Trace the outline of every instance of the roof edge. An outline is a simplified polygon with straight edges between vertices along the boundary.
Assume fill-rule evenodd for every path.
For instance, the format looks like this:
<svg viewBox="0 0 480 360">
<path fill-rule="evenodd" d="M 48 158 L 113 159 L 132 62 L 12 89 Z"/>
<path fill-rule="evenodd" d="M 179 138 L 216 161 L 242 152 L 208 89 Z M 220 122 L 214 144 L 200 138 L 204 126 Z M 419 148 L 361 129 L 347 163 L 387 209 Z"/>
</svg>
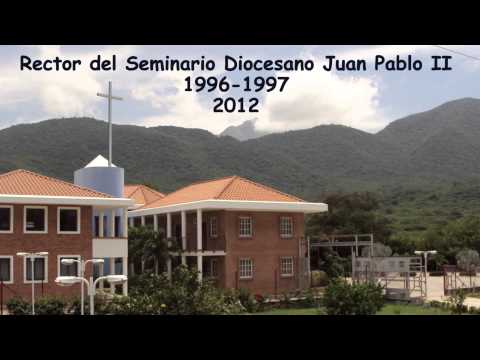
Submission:
<svg viewBox="0 0 480 360">
<path fill-rule="evenodd" d="M 292 212 L 309 213 L 318 213 L 328 211 L 328 205 L 324 203 L 297 202 L 287 201 L 262 201 L 240 200 L 229 200 L 210 199 L 169 205 L 152 208 L 141 208 L 133 210 L 129 212 L 129 217 L 150 215 L 171 212 L 176 212 L 184 210 L 207 209 L 247 210 L 252 211 Z"/>
<path fill-rule="evenodd" d="M 128 198 L 100 197 L 63 196 L 50 196 L 46 195 L 42 196 L 38 195 L 0 194 L 0 203 L 23 204 L 32 204 L 55 205 L 87 205 L 127 207 L 134 205 L 134 201 Z"/>
</svg>

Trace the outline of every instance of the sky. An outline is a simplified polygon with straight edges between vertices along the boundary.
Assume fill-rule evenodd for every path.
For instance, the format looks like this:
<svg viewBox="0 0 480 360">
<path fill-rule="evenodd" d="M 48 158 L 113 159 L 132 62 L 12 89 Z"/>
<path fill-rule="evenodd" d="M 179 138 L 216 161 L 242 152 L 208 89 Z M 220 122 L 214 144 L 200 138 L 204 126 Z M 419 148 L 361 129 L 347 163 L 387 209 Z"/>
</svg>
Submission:
<svg viewBox="0 0 480 360">
<path fill-rule="evenodd" d="M 117 124 L 130 124 L 148 127 L 166 125 L 205 129 L 217 135 L 227 127 L 255 118 L 257 128 L 262 131 L 275 132 L 302 129 L 324 124 L 341 124 L 372 133 L 379 131 L 389 123 L 410 114 L 428 110 L 445 102 L 464 97 L 480 98 L 479 78 L 480 62 L 427 45 L 309 46 L 136 46 L 4 46 L 0 47 L 0 129 L 18 124 L 36 122 L 53 118 L 88 116 L 104 120 L 108 116 L 106 99 L 96 96 L 97 92 L 107 92 L 108 81 L 112 81 L 114 95 L 122 97 L 124 101 L 113 101 L 113 121 Z M 290 77 L 283 92 L 274 91 L 257 93 L 259 100 L 258 113 L 216 113 L 212 111 L 214 98 L 220 96 L 238 98 L 249 94 L 234 90 L 226 95 L 219 92 L 184 92 L 186 76 L 227 76 L 230 83 L 238 83 L 246 76 L 260 76 L 286 76 Z M 308 72 L 223 72 L 223 59 L 225 55 L 247 59 L 312 59 L 315 63 L 315 70 Z M 163 59 L 167 56 L 177 59 L 198 59 L 202 56 L 216 61 L 218 67 L 213 71 L 175 72 L 125 71 L 124 66 L 128 56 L 136 56 L 140 59 Z M 24 54 L 35 60 L 51 59 L 57 56 L 65 60 L 81 59 L 82 64 L 77 71 L 20 71 L 20 58 Z M 374 70 L 372 62 L 377 54 L 393 60 L 398 55 L 404 59 L 409 55 L 424 62 L 424 69 L 418 72 Z M 367 71 L 349 72 L 336 71 L 328 72 L 321 69 L 327 55 L 334 55 L 340 59 L 364 59 L 369 62 Z M 117 54 L 117 71 L 92 72 L 87 64 L 99 54 L 105 59 Z M 429 70 L 432 55 L 451 55 L 451 71 L 435 72 Z M 480 46 L 464 46 L 442 45 L 480 58 Z"/>
</svg>

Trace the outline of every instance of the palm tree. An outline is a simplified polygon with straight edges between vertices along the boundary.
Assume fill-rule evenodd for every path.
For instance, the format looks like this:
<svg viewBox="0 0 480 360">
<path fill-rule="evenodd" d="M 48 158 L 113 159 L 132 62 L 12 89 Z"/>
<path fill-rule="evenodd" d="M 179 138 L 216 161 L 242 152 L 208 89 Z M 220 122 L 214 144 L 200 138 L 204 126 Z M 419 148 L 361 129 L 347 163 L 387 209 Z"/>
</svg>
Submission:
<svg viewBox="0 0 480 360">
<path fill-rule="evenodd" d="M 140 226 L 142 227 L 129 228 L 129 260 L 131 264 L 140 263 L 142 264 L 142 273 L 145 269 L 144 268 L 145 264 L 153 263 L 155 273 L 158 274 L 160 265 L 165 263 L 169 255 L 168 252 L 169 251 L 167 242 L 165 235 L 162 231 L 156 231 L 151 227 Z"/>
</svg>

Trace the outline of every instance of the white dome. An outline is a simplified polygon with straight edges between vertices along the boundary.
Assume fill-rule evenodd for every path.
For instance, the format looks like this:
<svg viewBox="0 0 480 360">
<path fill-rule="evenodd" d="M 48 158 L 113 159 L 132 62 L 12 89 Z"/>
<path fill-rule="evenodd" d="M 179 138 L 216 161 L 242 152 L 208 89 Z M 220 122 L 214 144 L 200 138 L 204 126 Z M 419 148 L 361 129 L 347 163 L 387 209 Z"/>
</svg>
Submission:
<svg viewBox="0 0 480 360">
<path fill-rule="evenodd" d="M 95 159 L 93 159 L 90 163 L 85 166 L 85 168 L 96 167 L 109 167 L 108 160 L 104 157 L 102 155 L 98 155 Z M 116 167 L 117 166 L 112 163 L 112 167 Z"/>
</svg>

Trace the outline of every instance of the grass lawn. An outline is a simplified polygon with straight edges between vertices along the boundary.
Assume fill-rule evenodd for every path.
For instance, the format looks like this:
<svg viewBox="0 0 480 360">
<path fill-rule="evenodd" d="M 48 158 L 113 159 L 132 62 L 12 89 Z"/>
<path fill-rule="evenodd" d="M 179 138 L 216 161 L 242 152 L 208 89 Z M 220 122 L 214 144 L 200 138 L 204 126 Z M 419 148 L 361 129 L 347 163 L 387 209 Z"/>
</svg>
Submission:
<svg viewBox="0 0 480 360">
<path fill-rule="evenodd" d="M 444 309 L 432 307 L 428 307 L 417 305 L 390 304 L 386 304 L 376 315 L 450 315 L 449 311 Z"/>
<path fill-rule="evenodd" d="M 293 308 L 291 309 L 277 309 L 271 310 L 264 312 L 252 314 L 255 315 L 317 315 L 317 308 Z"/>
<path fill-rule="evenodd" d="M 437 308 L 425 307 L 417 305 L 388 304 L 387 304 L 376 315 L 450 315 L 450 312 L 443 309 Z M 294 308 L 292 309 L 276 309 L 260 313 L 256 313 L 255 315 L 317 315 L 317 308 Z"/>
</svg>

